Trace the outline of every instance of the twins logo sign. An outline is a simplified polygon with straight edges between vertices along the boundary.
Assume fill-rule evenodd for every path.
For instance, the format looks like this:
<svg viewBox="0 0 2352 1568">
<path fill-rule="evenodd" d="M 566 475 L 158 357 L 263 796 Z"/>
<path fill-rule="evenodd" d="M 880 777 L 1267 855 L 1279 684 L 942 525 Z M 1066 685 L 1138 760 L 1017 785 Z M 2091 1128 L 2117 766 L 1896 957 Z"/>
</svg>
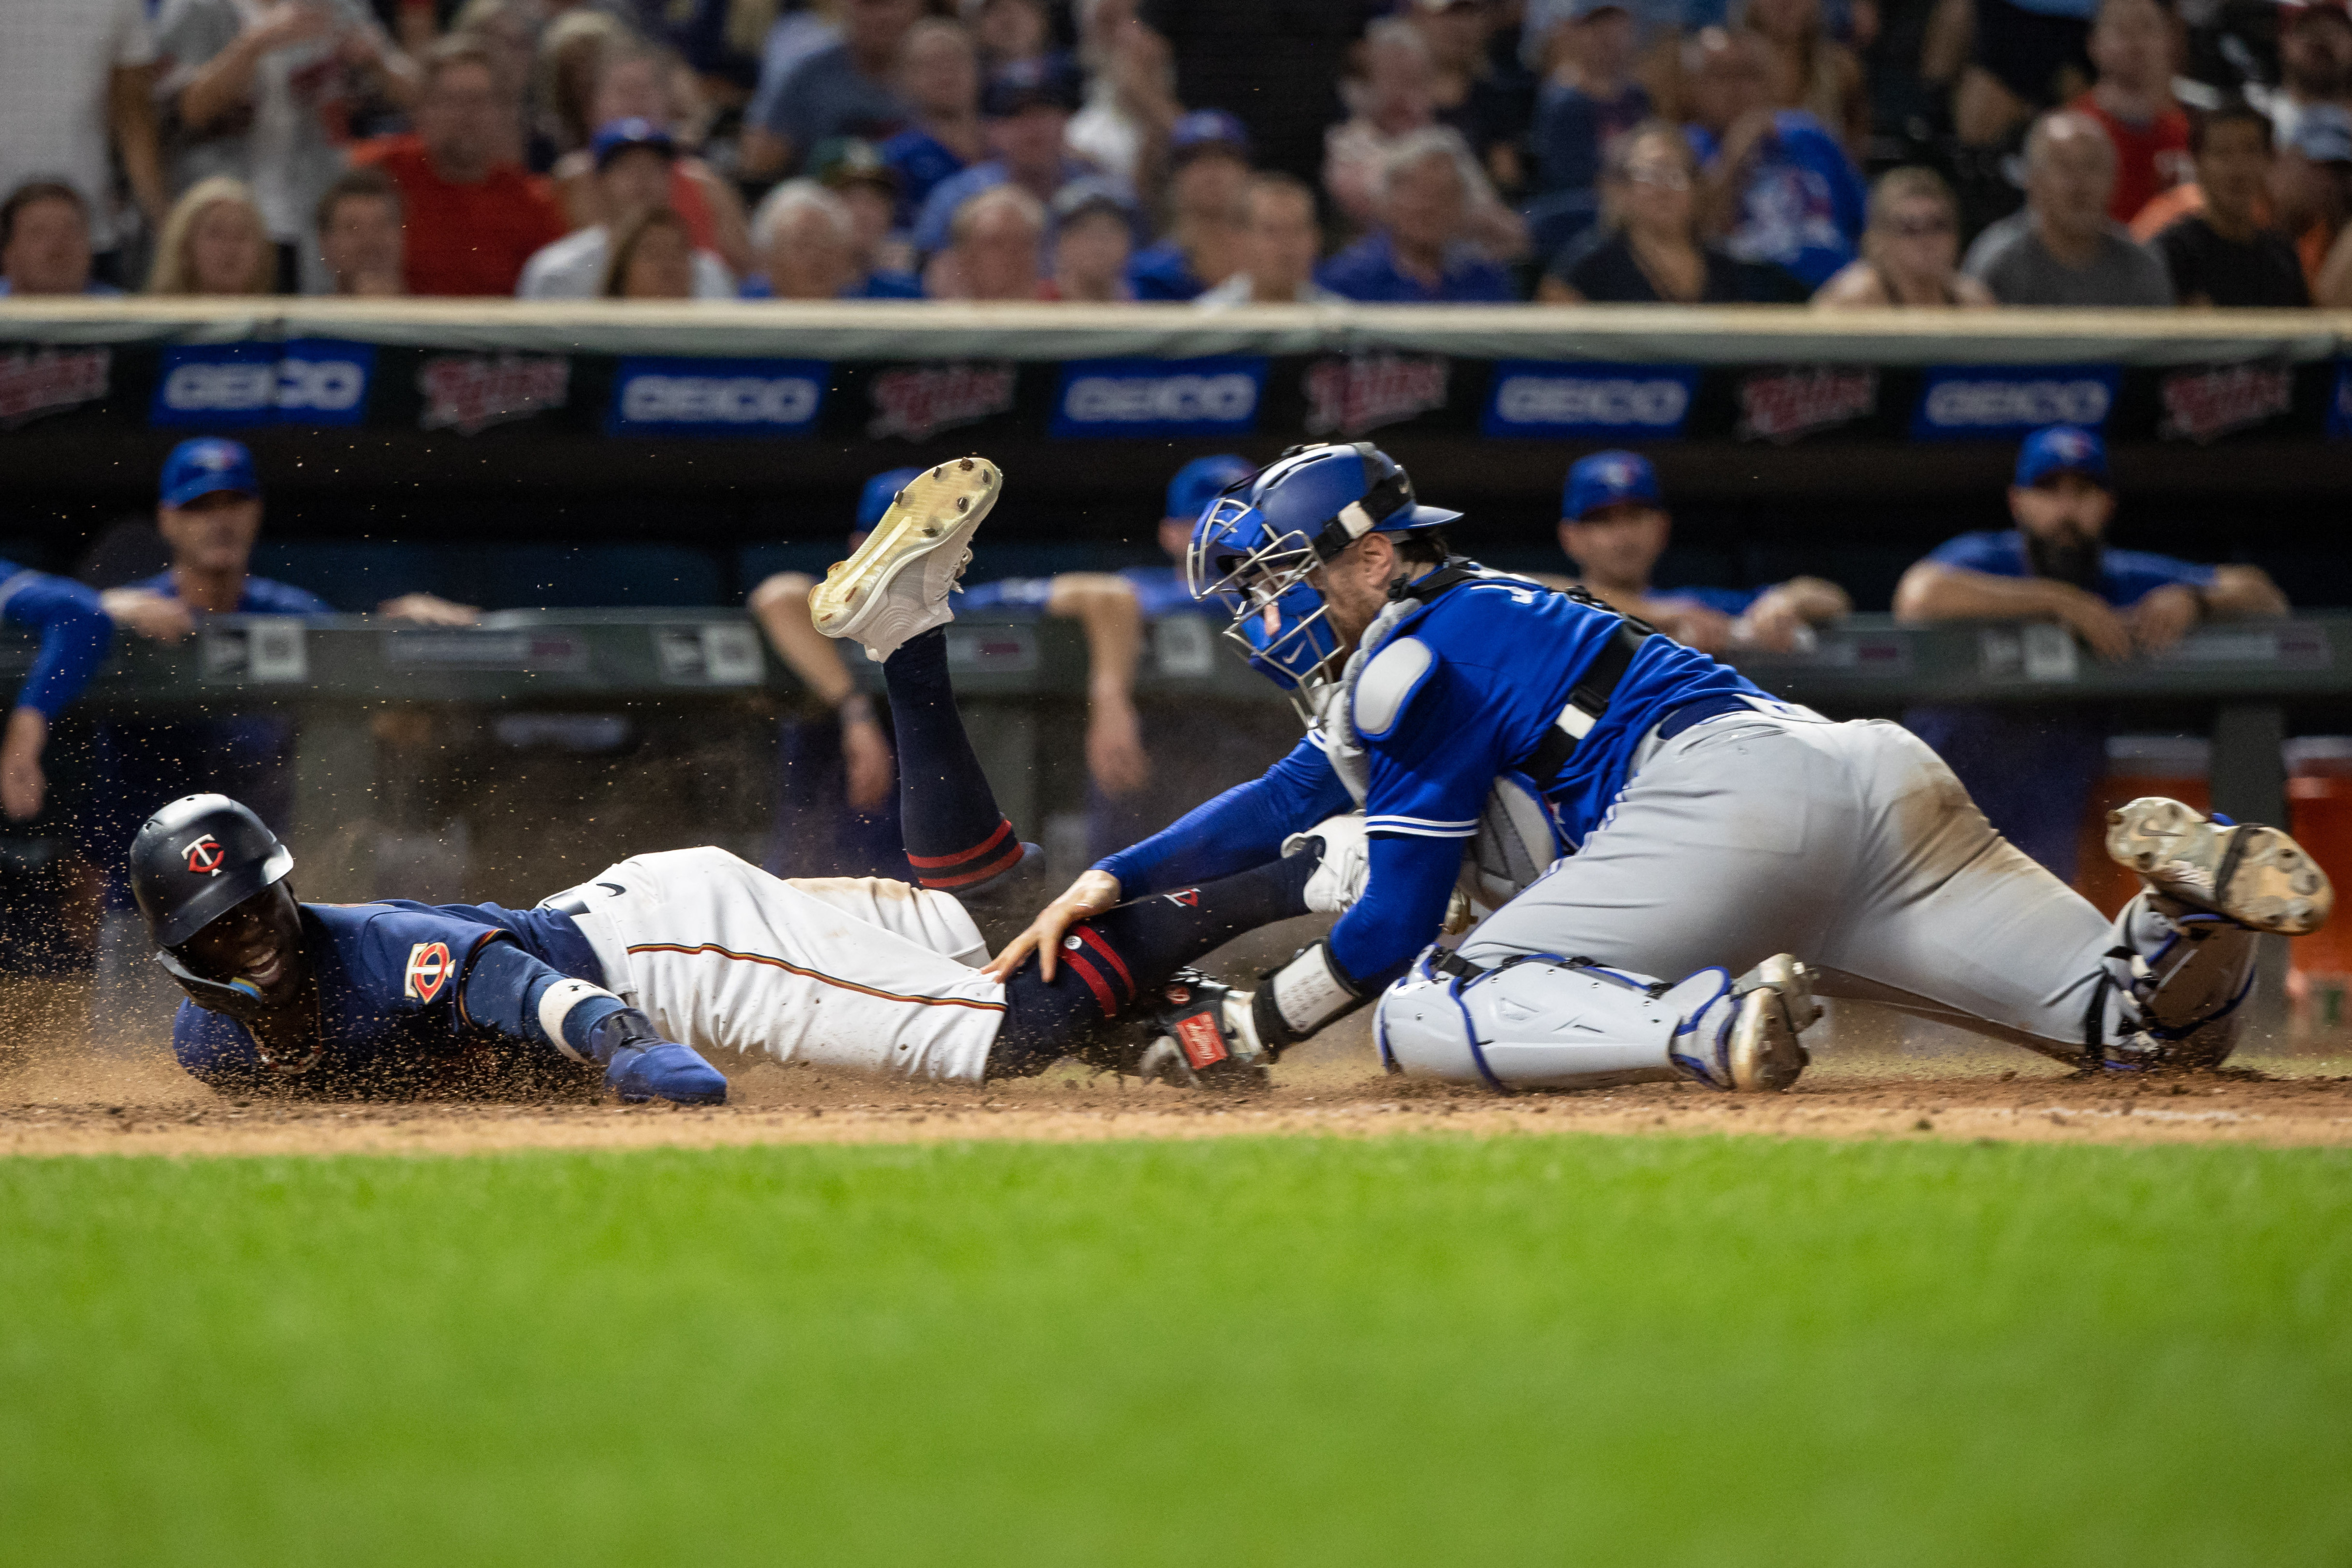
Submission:
<svg viewBox="0 0 2352 1568">
<path fill-rule="evenodd" d="M 714 360 L 629 357 L 621 360 L 605 427 L 610 434 L 704 437 L 772 437 L 809 435 L 823 406 L 831 370 L 825 362 L 797 360 Z"/>
<path fill-rule="evenodd" d="M 404 970 L 404 995 L 410 999 L 429 1003 L 436 998 L 447 982 L 453 967 L 450 951 L 445 942 L 434 942 L 413 944 Z"/>
<path fill-rule="evenodd" d="M 319 426 L 358 426 L 364 418 L 375 351 L 372 345 L 325 340 L 293 340 L 280 344 L 255 343 L 170 346 L 164 349 L 150 413 L 151 425 L 157 427 L 232 428 L 278 423 Z"/>
<path fill-rule="evenodd" d="M 1268 364 L 1264 358 L 1205 358 L 1186 360 L 1104 360 L 1075 362 L 1063 366 L 1048 433 L 1056 437 L 1161 437 L 1248 435 L 1254 430 Z"/>
</svg>

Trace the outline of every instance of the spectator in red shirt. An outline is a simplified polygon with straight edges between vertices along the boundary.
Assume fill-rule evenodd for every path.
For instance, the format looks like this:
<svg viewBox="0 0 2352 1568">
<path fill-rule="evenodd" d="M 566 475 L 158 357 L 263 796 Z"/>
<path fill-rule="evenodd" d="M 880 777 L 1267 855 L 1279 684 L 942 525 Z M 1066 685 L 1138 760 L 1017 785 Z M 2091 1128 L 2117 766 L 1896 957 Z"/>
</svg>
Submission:
<svg viewBox="0 0 2352 1568">
<path fill-rule="evenodd" d="M 404 281 L 409 294 L 426 296 L 511 296 L 524 264 L 535 251 L 562 237 L 567 226 L 553 199 L 521 167 L 501 158 L 512 142 L 511 122 L 519 109 L 488 53 L 472 40 L 455 37 L 436 47 L 426 58 L 414 134 L 383 137 L 355 149 L 354 163 L 380 166 L 401 189 L 405 214 Z"/>
<path fill-rule="evenodd" d="M 2187 116 L 2172 94 L 2171 82 L 2181 48 L 2178 21 L 2164 0 L 2102 0 L 2090 34 L 2087 49 L 2098 74 L 2095 84 L 2070 106 L 2097 121 L 2116 150 L 2116 174 L 2108 211 L 2117 223 L 2129 223 L 2157 195 L 2193 176 Z"/>
</svg>

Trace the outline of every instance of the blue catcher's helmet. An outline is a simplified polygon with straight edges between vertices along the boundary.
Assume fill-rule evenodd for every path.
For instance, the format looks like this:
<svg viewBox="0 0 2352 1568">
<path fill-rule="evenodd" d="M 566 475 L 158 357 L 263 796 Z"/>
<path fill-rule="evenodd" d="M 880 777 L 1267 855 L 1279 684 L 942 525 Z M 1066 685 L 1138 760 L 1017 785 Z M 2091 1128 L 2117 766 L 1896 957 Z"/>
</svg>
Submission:
<svg viewBox="0 0 2352 1568">
<path fill-rule="evenodd" d="M 1252 668 L 1293 692 L 1337 673 L 1328 667 L 1339 648 L 1323 602 L 1307 576 L 1369 532 L 1404 532 L 1441 526 L 1462 514 L 1419 504 L 1405 469 L 1370 442 L 1294 447 L 1246 482 L 1231 487 L 1204 510 L 1194 529 L 1188 561 L 1189 584 L 1196 599 L 1218 598 L 1234 615 L 1225 636 L 1239 646 Z"/>
</svg>

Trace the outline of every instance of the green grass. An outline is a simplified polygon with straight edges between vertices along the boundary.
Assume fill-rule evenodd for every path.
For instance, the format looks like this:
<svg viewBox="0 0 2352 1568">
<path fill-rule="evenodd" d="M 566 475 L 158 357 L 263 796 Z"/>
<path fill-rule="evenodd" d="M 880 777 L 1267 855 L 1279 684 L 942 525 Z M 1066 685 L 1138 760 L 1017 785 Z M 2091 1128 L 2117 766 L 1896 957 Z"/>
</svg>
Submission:
<svg viewBox="0 0 2352 1568">
<path fill-rule="evenodd" d="M 2335 1152 L 1674 1140 L 1405 1139 L 790 1149 L 443 1159 L 0 1161 L 0 1561 L 32 1563 L 2271 1563 L 2352 1562 L 2352 1159 Z"/>
</svg>

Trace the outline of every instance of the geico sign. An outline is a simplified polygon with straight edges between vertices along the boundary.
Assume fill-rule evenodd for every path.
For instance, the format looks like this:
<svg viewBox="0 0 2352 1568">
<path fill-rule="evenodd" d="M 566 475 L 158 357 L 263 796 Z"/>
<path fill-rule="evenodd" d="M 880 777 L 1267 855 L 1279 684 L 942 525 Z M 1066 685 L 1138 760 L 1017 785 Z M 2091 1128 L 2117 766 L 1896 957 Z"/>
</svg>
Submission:
<svg viewBox="0 0 2352 1568">
<path fill-rule="evenodd" d="M 1081 376 L 1071 382 L 1064 402 L 1065 414 L 1072 421 L 1090 423 L 1229 423 L 1247 420 L 1254 415 L 1258 394 L 1257 381 L 1244 373 L 1146 377 Z"/>
<path fill-rule="evenodd" d="M 637 375 L 625 382 L 620 395 L 620 416 L 625 422 L 743 426 L 805 424 L 815 416 L 823 389 L 806 377 Z"/>
<path fill-rule="evenodd" d="M 1927 393 L 1924 412 L 1927 422 L 1942 426 L 2036 426 L 2053 424 L 2097 425 L 2105 419 L 2113 397 L 2109 387 L 2100 380 L 2087 379 L 2012 381 L 1958 380 L 1937 383 Z"/>
<path fill-rule="evenodd" d="M 275 364 L 243 363 L 184 363 L 174 368 L 166 378 L 163 395 L 165 405 L 179 412 L 249 411 L 267 408 L 345 413 L 356 407 L 365 395 L 367 368 L 354 362 L 333 360 L 285 360 Z"/>
<path fill-rule="evenodd" d="M 1507 424 L 1671 426 L 1681 422 L 1687 409 L 1691 391 L 1683 382 L 1675 379 L 1583 378 L 1520 375 L 1506 379 L 1496 394 L 1496 417 Z"/>
</svg>

